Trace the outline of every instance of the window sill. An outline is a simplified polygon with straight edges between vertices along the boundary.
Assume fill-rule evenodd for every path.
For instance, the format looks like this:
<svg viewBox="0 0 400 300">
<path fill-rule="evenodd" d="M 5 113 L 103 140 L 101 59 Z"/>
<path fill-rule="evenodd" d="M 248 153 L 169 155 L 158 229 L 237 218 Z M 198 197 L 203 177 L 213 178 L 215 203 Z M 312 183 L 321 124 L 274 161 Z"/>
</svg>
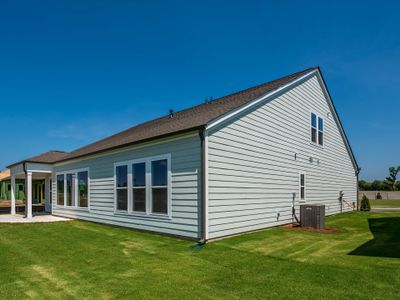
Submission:
<svg viewBox="0 0 400 300">
<path fill-rule="evenodd" d="M 158 219 L 171 220 L 172 218 L 171 216 L 162 214 L 158 214 L 152 213 L 148 214 L 144 212 L 131 212 L 116 210 L 115 212 L 114 210 L 114 215 L 127 216 L 135 217 L 139 217 L 151 219 Z"/>
<path fill-rule="evenodd" d="M 324 149 L 324 145 L 319 145 L 319 144 L 314 142 L 310 142 L 310 146 L 311 145 L 314 147 L 321 148 L 319 149 Z"/>
</svg>

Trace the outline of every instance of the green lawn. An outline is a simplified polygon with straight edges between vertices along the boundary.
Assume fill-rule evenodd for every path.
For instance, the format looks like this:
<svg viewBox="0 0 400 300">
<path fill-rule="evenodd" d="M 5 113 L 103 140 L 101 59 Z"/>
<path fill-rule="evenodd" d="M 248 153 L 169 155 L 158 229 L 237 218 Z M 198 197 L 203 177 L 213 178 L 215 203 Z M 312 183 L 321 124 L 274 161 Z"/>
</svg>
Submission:
<svg viewBox="0 0 400 300">
<path fill-rule="evenodd" d="M 323 297 L 347 299 L 398 299 L 400 283 L 400 213 L 349 213 L 327 218 L 327 225 L 342 230 L 336 234 L 326 234 L 296 231 L 282 228 L 275 228 L 214 242 L 199 250 L 192 250 L 193 242 L 120 228 L 77 221 L 62 223 L 0 224 L 0 299 L 45 298 L 82 298 L 99 299 L 122 298 L 187 299 L 214 298 L 237 299 L 277 298 L 319 299 Z"/>
<path fill-rule="evenodd" d="M 400 200 L 370 200 L 371 207 L 374 208 L 400 208 Z"/>
</svg>

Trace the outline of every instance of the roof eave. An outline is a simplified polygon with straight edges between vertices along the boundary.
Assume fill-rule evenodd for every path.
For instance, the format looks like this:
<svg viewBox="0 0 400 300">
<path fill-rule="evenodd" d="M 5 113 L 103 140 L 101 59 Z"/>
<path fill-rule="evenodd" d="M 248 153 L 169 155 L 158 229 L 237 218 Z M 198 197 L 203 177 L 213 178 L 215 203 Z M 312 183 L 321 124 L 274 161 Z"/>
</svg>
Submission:
<svg viewBox="0 0 400 300">
<path fill-rule="evenodd" d="M 308 72 L 301 76 L 292 80 L 280 87 L 274 90 L 270 91 L 259 97 L 255 98 L 249 102 L 214 119 L 210 121 L 206 124 L 206 129 L 208 130 L 230 119 L 236 115 L 244 111 L 249 109 L 254 106 L 272 97 L 274 97 L 280 93 L 285 91 L 293 85 L 306 79 L 310 77 L 319 70 L 319 67 L 315 67 Z"/>
<path fill-rule="evenodd" d="M 205 129 L 206 125 L 206 124 L 198 126 L 197 126 L 178 131 L 145 139 L 128 143 L 96 151 L 85 154 L 80 155 L 55 161 L 53 164 L 61 163 L 90 156 L 95 155 L 102 153 L 106 153 L 106 152 L 135 145 L 152 141 L 176 135 L 190 132 L 198 130 Z"/>
<path fill-rule="evenodd" d="M 5 167 L 8 169 L 11 169 L 13 167 L 24 163 L 28 163 L 45 164 L 50 164 L 50 165 L 54 163 L 55 162 L 41 162 L 29 160 L 24 160 L 10 165 Z"/>
<path fill-rule="evenodd" d="M 338 121 L 340 128 L 340 130 L 345 141 L 346 147 L 347 148 L 352 160 L 353 165 L 356 172 L 358 174 L 361 169 L 358 164 L 348 138 L 338 114 L 337 110 L 331 96 L 330 92 L 320 69 L 320 67 L 317 67 L 318 73 L 320 78 L 321 78 L 323 85 L 331 104 Z"/>
</svg>

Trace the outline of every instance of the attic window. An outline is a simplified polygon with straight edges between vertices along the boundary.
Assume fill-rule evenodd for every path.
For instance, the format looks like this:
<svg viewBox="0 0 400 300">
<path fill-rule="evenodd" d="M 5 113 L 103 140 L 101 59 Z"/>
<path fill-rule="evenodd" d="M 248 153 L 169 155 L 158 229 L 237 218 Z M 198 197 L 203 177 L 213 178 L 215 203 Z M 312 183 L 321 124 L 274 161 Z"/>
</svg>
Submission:
<svg viewBox="0 0 400 300">
<path fill-rule="evenodd" d="M 317 118 L 316 114 L 312 113 L 311 114 L 311 140 L 313 143 L 317 143 Z"/>
<path fill-rule="evenodd" d="M 324 137 L 324 119 L 318 116 L 314 113 L 311 113 L 311 141 L 322 146 L 323 145 Z"/>
<path fill-rule="evenodd" d="M 320 117 L 318 117 L 318 144 L 322 146 L 323 144 L 323 119 Z"/>
</svg>

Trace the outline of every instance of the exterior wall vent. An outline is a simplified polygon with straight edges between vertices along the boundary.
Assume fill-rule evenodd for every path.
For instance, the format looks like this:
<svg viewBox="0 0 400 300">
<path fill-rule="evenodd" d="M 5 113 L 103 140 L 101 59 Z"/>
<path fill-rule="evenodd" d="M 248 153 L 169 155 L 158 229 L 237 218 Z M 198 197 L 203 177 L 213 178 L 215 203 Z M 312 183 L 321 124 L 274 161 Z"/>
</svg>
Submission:
<svg viewBox="0 0 400 300">
<path fill-rule="evenodd" d="M 313 228 L 318 229 L 324 229 L 325 227 L 325 205 L 310 205 L 304 204 L 306 205 L 300 205 L 300 223 L 301 227 Z"/>
</svg>

